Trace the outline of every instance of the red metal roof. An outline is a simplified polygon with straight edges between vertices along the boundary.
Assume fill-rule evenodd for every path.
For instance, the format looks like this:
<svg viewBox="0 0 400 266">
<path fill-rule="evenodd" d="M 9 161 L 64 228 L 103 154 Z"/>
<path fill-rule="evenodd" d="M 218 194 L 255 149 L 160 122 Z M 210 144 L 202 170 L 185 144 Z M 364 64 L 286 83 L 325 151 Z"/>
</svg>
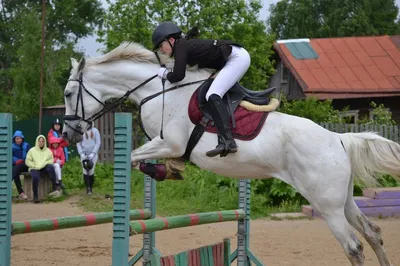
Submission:
<svg viewBox="0 0 400 266">
<path fill-rule="evenodd" d="M 310 39 L 310 44 L 320 58 L 314 59 L 306 59 L 298 60 L 294 58 L 288 48 L 282 43 L 274 43 L 274 47 L 285 64 L 295 76 L 306 95 L 312 95 L 320 99 L 333 98 L 350 98 L 400 96 L 400 52 L 398 46 L 400 46 L 400 36 L 376 36 L 374 37 L 356 37 L 334 38 Z"/>
</svg>

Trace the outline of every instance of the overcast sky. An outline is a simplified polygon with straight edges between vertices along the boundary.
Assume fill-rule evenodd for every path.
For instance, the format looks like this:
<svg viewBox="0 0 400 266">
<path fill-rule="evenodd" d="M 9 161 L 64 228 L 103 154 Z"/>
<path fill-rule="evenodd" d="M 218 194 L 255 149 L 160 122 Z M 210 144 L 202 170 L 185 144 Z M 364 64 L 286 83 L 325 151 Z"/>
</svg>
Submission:
<svg viewBox="0 0 400 266">
<path fill-rule="evenodd" d="M 85 51 L 85 55 L 91 57 L 96 56 L 102 54 L 98 52 L 97 51 L 97 50 L 103 48 L 102 44 L 96 42 L 96 36 L 92 36 L 81 40 L 77 45 L 80 49 Z M 268 10 L 271 3 L 272 4 L 277 2 L 280 0 L 263 0 L 263 7 L 260 13 L 260 19 L 265 21 L 269 14 Z M 100 0 L 103 4 L 104 8 L 107 8 L 108 6 L 105 0 Z M 397 7 L 398 6 L 400 6 L 400 0 L 396 0 Z"/>
</svg>

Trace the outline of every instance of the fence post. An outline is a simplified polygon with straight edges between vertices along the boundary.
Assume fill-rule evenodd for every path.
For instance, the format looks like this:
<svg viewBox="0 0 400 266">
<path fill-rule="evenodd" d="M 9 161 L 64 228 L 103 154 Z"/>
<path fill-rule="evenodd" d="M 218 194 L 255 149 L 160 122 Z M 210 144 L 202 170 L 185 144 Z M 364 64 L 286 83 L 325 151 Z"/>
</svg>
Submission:
<svg viewBox="0 0 400 266">
<path fill-rule="evenodd" d="M 11 231 L 12 211 L 11 213 L 12 203 L 11 178 L 12 173 L 11 169 L 12 161 L 11 162 L 12 154 L 11 146 L 12 136 L 12 114 L 2 113 L 4 114 L 0 114 L 0 266 L 10 266 L 11 258 Z"/>
<path fill-rule="evenodd" d="M 127 266 L 129 261 L 129 247 L 130 227 L 129 220 L 130 205 L 131 183 L 131 167 L 130 156 L 131 150 L 132 118 L 132 113 L 115 113 L 114 149 L 114 201 L 113 232 L 112 255 L 112 266 Z"/>
</svg>

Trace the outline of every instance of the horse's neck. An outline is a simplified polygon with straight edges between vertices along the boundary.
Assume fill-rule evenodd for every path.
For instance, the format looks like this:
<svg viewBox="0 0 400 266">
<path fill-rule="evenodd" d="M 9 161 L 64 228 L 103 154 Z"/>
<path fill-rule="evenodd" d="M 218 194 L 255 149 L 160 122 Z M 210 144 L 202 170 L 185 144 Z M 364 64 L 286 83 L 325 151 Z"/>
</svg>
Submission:
<svg viewBox="0 0 400 266">
<path fill-rule="evenodd" d="M 147 64 L 145 68 L 143 63 L 137 63 L 127 60 L 122 60 L 91 66 L 91 71 L 88 71 L 88 78 L 93 84 L 94 87 L 101 92 L 103 102 L 113 98 L 118 98 L 123 96 L 128 91 L 133 89 L 147 79 L 156 74 L 158 69 L 156 65 L 152 64 Z M 128 97 L 137 104 L 144 98 L 156 92 L 156 89 L 152 85 L 156 85 L 156 78 L 147 84 L 141 87 Z"/>
</svg>

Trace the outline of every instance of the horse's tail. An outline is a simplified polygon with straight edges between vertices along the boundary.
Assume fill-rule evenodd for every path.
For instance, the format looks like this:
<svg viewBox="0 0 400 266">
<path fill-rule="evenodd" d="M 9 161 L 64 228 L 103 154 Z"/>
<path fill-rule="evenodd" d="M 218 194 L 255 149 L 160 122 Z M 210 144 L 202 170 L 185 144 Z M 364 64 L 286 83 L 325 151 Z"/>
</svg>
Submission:
<svg viewBox="0 0 400 266">
<path fill-rule="evenodd" d="M 350 159 L 353 178 L 356 178 L 364 184 L 370 186 L 378 186 L 378 183 L 376 179 L 376 174 L 388 174 L 398 178 L 400 177 L 400 145 L 397 143 L 380 136 L 378 134 L 369 132 L 363 133 L 348 133 L 340 134 L 341 140 Z"/>
</svg>

